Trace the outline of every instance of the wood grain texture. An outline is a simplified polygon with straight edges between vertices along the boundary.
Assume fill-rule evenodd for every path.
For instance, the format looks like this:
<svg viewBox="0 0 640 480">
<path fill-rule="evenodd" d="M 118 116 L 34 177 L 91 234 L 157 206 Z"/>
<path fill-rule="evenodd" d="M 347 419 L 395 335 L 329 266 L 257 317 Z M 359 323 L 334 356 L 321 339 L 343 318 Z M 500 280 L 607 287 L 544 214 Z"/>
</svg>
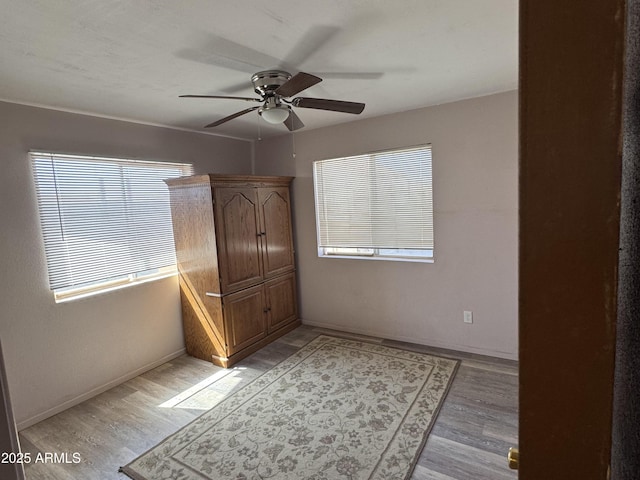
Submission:
<svg viewBox="0 0 640 480">
<path fill-rule="evenodd" d="M 289 187 L 258 187 L 258 198 L 260 211 L 261 231 L 266 233 L 261 236 L 265 279 L 276 276 L 294 269 L 294 253 L 292 236 L 291 211 Z"/>
<path fill-rule="evenodd" d="M 272 185 L 289 186 L 294 177 L 288 176 L 270 176 L 248 175 L 216 174 L 203 174 L 165 180 L 169 186 L 186 185 L 194 184 L 209 183 L 213 186 L 267 186 Z"/>
<path fill-rule="evenodd" d="M 281 176 L 231 175 L 208 174 L 207 177 L 209 178 L 211 185 L 215 187 L 222 186 L 231 186 L 240 187 L 244 186 L 253 187 L 261 187 L 284 186 L 288 187 L 291 183 L 294 177 L 286 176 Z"/>
<path fill-rule="evenodd" d="M 201 359 L 210 359 L 217 365 L 227 367 L 287 331 L 277 331 L 286 326 L 292 328 L 297 316 L 294 252 L 292 238 L 291 211 L 289 187 L 292 177 L 262 177 L 210 174 L 168 180 L 172 210 L 174 235 L 179 267 L 186 352 Z M 241 350 L 252 347 L 241 355 Z"/>
<path fill-rule="evenodd" d="M 320 334 L 329 334 L 364 340 L 463 360 L 411 479 L 413 480 L 502 480 L 517 478 L 517 473 L 508 469 L 506 459 L 507 448 L 517 444 L 517 365 L 513 362 L 415 345 L 316 328 L 301 326 L 237 363 L 235 367 L 227 370 L 185 355 L 152 370 L 96 397 L 22 431 L 20 437 L 24 452 L 79 452 L 83 458 L 80 464 L 32 464 L 26 466 L 27 480 L 127 480 L 126 476 L 117 472 L 118 467 L 127 463 L 293 353 Z"/>
<path fill-rule="evenodd" d="M 297 318 L 296 278 L 294 273 L 290 273 L 265 282 L 264 286 L 265 300 L 267 308 L 267 329 L 270 333 L 293 321 Z"/>
<path fill-rule="evenodd" d="M 170 201 L 176 257 L 180 274 L 189 278 L 189 282 L 192 286 L 194 293 L 201 296 L 208 292 L 220 292 L 218 265 L 218 256 L 215 232 L 215 223 L 213 213 L 212 187 L 208 183 L 190 183 L 186 186 L 178 184 L 170 186 Z"/>
<path fill-rule="evenodd" d="M 247 347 L 254 343 L 266 335 L 266 306 L 264 294 L 264 285 L 258 285 L 224 297 L 223 304 L 225 315 L 226 328 L 228 333 L 227 338 L 228 355 L 230 356 L 242 349 Z"/>
<path fill-rule="evenodd" d="M 200 299 L 196 298 L 185 282 L 184 278 L 180 276 L 180 283 L 183 329 L 185 340 L 185 346 L 188 354 L 203 360 L 211 360 L 213 356 L 226 356 L 226 336 L 223 329 L 218 329 L 217 325 L 223 322 L 221 299 L 206 297 Z M 205 303 L 206 307 L 202 308 L 200 300 Z"/>
<path fill-rule="evenodd" d="M 170 200 L 175 248 L 180 281 L 185 338 L 191 338 L 186 331 L 197 333 L 193 342 L 187 341 L 187 351 L 198 358 L 204 358 L 205 351 L 213 349 L 217 352 L 224 351 L 224 324 L 220 309 L 208 310 L 206 292 L 221 292 L 219 277 L 217 248 L 211 186 L 207 183 L 191 183 L 185 186 L 179 184 L 170 187 Z M 209 336 L 213 344 L 207 349 L 203 343 Z"/>
<path fill-rule="evenodd" d="M 220 251 L 219 259 L 223 293 L 230 293 L 256 284 L 263 280 L 262 248 L 261 246 L 258 203 L 256 189 L 248 187 L 243 188 L 235 187 L 216 187 L 214 191 L 215 203 L 215 215 L 217 219 L 217 227 L 216 234 Z"/>
</svg>

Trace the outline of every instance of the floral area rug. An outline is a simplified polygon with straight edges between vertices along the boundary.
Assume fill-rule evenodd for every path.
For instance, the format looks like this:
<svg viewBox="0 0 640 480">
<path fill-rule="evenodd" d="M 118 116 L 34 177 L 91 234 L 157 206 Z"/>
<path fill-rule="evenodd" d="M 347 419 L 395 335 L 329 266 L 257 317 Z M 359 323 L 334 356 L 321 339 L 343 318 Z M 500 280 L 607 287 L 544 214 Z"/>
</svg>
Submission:
<svg viewBox="0 0 640 480">
<path fill-rule="evenodd" d="M 409 478 L 457 368 L 457 361 L 352 340 L 320 336 L 251 383 L 228 397 L 200 417 L 120 470 L 135 480 L 225 480 L 296 480 L 371 479 L 388 480 Z"/>
</svg>

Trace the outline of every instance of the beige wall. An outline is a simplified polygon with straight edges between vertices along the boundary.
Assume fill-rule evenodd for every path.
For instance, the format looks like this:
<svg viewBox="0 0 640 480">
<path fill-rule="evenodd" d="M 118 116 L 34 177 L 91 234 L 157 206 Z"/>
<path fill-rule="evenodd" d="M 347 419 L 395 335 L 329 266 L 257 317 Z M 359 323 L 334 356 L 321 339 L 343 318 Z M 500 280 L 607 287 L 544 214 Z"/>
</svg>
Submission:
<svg viewBox="0 0 640 480">
<path fill-rule="evenodd" d="M 517 355 L 517 93 L 511 92 L 345 124 L 256 142 L 255 174 L 295 175 L 293 197 L 300 291 L 301 315 L 306 323 L 515 359 Z M 0 102 L 0 213 L 1 235 L 0 331 L 15 414 L 19 427 L 24 427 L 182 352 L 183 346 L 176 278 L 169 278 L 70 303 L 56 305 L 49 290 L 34 189 L 27 153 L 30 149 L 191 162 L 197 173 L 251 173 L 253 145 L 247 142 Z M 428 142 L 433 144 L 436 263 L 426 264 L 317 258 L 311 165 L 313 160 Z M 474 311 L 474 325 L 462 323 L 462 310 Z"/>
<path fill-rule="evenodd" d="M 517 161 L 517 91 L 509 92 L 314 130 L 309 130 L 258 142 L 255 151 L 255 169 L 257 174 L 295 175 L 293 197 L 301 314 L 304 323 L 442 347 L 515 359 L 517 355 Z M 433 149 L 435 260 L 433 264 L 317 258 L 312 171 L 312 162 L 316 160 L 431 142 Z M 474 324 L 463 324 L 463 310 L 473 310 Z"/>
<path fill-rule="evenodd" d="M 119 156 L 193 163 L 196 173 L 250 173 L 252 146 L 250 142 L 98 118 L 0 102 L 0 223 L 2 230 L 0 241 L 0 302 L 1 306 L 0 330 L 14 410 L 19 427 L 23 427 L 71 405 L 181 352 L 184 348 L 180 320 L 179 296 L 175 277 L 144 284 L 65 304 L 55 304 L 47 283 L 47 273 L 30 164 L 27 153 L 31 148 L 61 152 Z"/>
</svg>

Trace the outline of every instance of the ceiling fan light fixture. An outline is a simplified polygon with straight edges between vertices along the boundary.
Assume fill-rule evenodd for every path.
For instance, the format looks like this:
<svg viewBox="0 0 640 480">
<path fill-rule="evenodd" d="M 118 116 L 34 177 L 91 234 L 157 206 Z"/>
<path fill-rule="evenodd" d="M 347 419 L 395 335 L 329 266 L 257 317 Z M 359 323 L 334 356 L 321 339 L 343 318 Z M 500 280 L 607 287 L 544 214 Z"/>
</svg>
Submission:
<svg viewBox="0 0 640 480">
<path fill-rule="evenodd" d="M 263 119 L 269 123 L 274 124 L 279 124 L 284 122 L 289 116 L 289 107 L 284 105 L 279 105 L 279 106 L 268 108 L 260 108 L 259 113 Z"/>
</svg>

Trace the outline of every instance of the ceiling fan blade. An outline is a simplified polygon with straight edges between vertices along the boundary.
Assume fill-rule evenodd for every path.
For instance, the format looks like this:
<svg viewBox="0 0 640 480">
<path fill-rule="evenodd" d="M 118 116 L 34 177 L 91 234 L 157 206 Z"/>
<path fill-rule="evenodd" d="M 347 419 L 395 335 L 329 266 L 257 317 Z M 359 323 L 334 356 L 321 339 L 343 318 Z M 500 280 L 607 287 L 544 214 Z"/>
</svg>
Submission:
<svg viewBox="0 0 640 480">
<path fill-rule="evenodd" d="M 318 109 L 355 114 L 359 114 L 365 109 L 365 104 L 363 103 L 314 98 L 302 97 L 297 97 L 290 103 L 296 107 Z"/>
<path fill-rule="evenodd" d="M 178 51 L 175 55 L 180 58 L 220 67 L 252 74 L 258 70 L 262 70 L 272 65 L 277 65 L 282 61 L 257 50 L 213 34 L 205 34 L 204 38 L 201 35 L 199 43 L 191 48 L 186 48 Z"/>
<path fill-rule="evenodd" d="M 250 74 L 264 67 L 263 66 L 233 58 L 238 54 L 233 54 L 225 56 L 216 54 L 217 51 L 229 51 L 228 45 L 225 45 L 223 41 L 221 47 L 219 42 L 215 41 L 217 37 L 211 36 L 214 40 L 209 42 L 201 48 L 186 48 L 174 53 L 179 58 L 204 64 L 242 72 Z"/>
<path fill-rule="evenodd" d="M 291 108 L 289 116 L 284 122 L 284 123 L 290 131 L 294 131 L 304 127 L 303 123 L 293 110 Z"/>
<path fill-rule="evenodd" d="M 385 74 L 382 72 L 313 72 L 322 78 L 331 79 L 360 80 L 375 80 L 381 78 Z"/>
<path fill-rule="evenodd" d="M 179 98 L 202 98 L 225 99 L 229 99 L 249 101 L 262 102 L 262 100 L 257 98 L 246 97 L 226 96 L 201 95 L 180 95 Z"/>
<path fill-rule="evenodd" d="M 217 88 L 217 91 L 222 92 L 226 94 L 234 94 L 240 92 L 245 91 L 250 88 L 248 82 L 244 81 L 245 82 L 240 82 L 230 85 Z"/>
<path fill-rule="evenodd" d="M 290 97 L 322 81 L 322 79 L 314 75 L 303 72 L 299 72 L 275 90 L 275 93 L 283 97 Z"/>
<path fill-rule="evenodd" d="M 280 64 L 284 69 L 290 68 L 293 70 L 297 70 L 296 66 L 302 65 L 312 57 L 317 52 L 326 46 L 334 37 L 340 33 L 341 29 L 335 26 L 321 25 L 316 25 L 309 28 L 291 49 Z"/>
<path fill-rule="evenodd" d="M 243 115 L 252 111 L 256 110 L 261 107 L 256 106 L 256 107 L 249 108 L 239 112 L 233 114 L 217 121 L 211 123 L 205 126 L 204 128 L 209 128 L 218 126 L 226 122 Z"/>
</svg>

